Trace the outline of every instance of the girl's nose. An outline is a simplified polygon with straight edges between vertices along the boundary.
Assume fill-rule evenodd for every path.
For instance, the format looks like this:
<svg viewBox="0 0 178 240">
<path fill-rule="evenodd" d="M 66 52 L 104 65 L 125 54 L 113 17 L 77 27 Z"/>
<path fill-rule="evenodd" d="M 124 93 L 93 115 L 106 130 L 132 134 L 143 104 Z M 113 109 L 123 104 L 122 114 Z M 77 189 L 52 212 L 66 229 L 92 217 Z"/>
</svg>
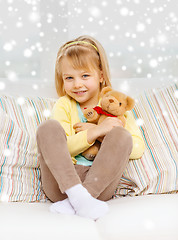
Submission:
<svg viewBox="0 0 178 240">
<path fill-rule="evenodd" d="M 80 79 L 75 79 L 74 84 L 75 88 L 80 88 L 82 85 L 82 83 Z"/>
</svg>

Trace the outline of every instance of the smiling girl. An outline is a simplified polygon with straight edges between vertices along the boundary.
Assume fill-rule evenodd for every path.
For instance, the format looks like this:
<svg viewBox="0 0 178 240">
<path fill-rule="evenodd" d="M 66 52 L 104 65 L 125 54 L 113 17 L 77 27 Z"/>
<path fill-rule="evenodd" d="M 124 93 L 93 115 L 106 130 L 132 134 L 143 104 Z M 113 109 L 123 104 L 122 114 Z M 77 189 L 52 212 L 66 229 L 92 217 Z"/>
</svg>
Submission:
<svg viewBox="0 0 178 240">
<path fill-rule="evenodd" d="M 125 168 L 130 158 L 134 159 L 142 157 L 144 149 L 144 143 L 137 125 L 131 113 L 126 113 L 126 125 L 124 129 L 122 123 L 118 118 L 108 117 L 99 125 L 87 123 L 83 113 L 84 109 L 94 107 L 100 104 L 100 93 L 103 87 L 111 86 L 110 80 L 108 63 L 104 49 L 98 41 L 91 37 L 87 36 L 82 36 L 72 41 L 68 42 L 61 47 L 57 55 L 55 73 L 55 81 L 57 93 L 60 97 L 53 108 L 52 119 L 46 121 L 41 124 L 37 131 L 37 140 L 43 189 L 48 198 L 54 203 L 51 206 L 50 211 L 67 214 L 75 214 L 84 217 L 90 218 L 95 220 L 104 215 L 109 211 L 108 205 L 106 201 L 112 198 Z M 101 141 L 101 147 L 93 162 L 84 158 L 81 153 L 88 149 L 97 140 Z"/>
</svg>

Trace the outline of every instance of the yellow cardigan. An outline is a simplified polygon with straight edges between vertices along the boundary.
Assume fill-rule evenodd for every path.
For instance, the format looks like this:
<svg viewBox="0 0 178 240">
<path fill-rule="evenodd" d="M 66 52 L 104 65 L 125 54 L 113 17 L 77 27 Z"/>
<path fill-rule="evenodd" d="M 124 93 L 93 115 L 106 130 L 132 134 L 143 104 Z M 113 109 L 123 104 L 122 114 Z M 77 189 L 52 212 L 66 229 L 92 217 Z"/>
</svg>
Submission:
<svg viewBox="0 0 178 240">
<path fill-rule="evenodd" d="M 75 100 L 66 95 L 58 99 L 53 108 L 51 118 L 57 120 L 65 130 L 67 138 L 67 142 L 68 148 L 72 158 L 74 164 L 76 164 L 75 156 L 83 152 L 87 149 L 92 145 L 95 143 L 90 144 L 88 143 L 87 138 L 87 130 L 82 131 L 76 134 L 75 135 L 75 131 L 72 126 L 76 123 L 80 122 L 80 120 L 78 114 L 77 105 Z M 130 156 L 130 159 L 136 159 L 140 158 L 143 154 L 145 146 L 139 129 L 133 116 L 131 112 L 126 112 L 125 116 L 126 120 L 126 124 L 125 128 L 129 131 L 132 136 L 133 142 L 133 147 L 132 152 Z"/>
</svg>

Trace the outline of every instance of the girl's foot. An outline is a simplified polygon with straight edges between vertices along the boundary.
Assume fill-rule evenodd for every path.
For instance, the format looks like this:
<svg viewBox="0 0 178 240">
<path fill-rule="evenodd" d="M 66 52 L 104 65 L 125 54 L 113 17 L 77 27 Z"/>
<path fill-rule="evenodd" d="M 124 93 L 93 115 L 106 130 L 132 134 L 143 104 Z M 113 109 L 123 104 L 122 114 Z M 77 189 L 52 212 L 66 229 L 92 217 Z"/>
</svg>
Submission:
<svg viewBox="0 0 178 240">
<path fill-rule="evenodd" d="M 68 198 L 62 201 L 60 201 L 53 203 L 50 207 L 50 211 L 54 213 L 59 213 L 73 215 L 75 214 L 75 210 L 74 209 L 70 203 Z"/>
<path fill-rule="evenodd" d="M 66 194 L 68 195 L 69 199 L 69 200 L 71 204 L 75 210 L 77 215 L 81 216 L 82 217 L 90 218 L 94 220 L 96 220 L 101 217 L 105 215 L 108 212 L 109 208 L 106 202 L 93 198 L 86 188 L 85 188 L 80 184 L 78 184 L 66 190 Z"/>
</svg>

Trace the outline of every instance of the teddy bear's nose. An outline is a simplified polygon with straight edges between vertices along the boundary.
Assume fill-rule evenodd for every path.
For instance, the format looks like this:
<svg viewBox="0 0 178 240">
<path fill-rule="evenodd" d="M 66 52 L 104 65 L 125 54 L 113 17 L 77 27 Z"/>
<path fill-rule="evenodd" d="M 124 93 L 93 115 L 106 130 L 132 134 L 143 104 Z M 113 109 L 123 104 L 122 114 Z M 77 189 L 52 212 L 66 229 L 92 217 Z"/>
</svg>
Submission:
<svg viewBox="0 0 178 240">
<path fill-rule="evenodd" d="M 109 99 L 109 102 L 112 103 L 115 101 L 113 99 Z"/>
</svg>

